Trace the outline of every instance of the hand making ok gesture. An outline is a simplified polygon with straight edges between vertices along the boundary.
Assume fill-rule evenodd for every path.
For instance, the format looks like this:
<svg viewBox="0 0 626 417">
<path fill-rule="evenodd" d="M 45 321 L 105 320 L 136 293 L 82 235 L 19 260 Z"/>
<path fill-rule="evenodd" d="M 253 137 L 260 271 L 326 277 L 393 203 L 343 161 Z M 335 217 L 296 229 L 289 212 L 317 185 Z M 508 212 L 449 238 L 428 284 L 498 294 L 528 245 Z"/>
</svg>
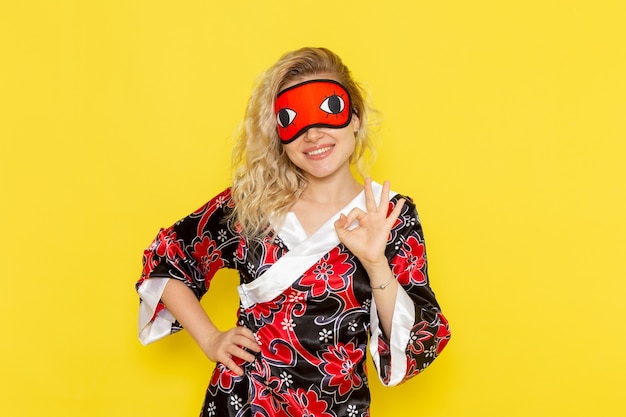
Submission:
<svg viewBox="0 0 626 417">
<path fill-rule="evenodd" d="M 388 216 L 390 184 L 388 180 L 384 182 L 379 204 L 377 205 L 373 194 L 371 178 L 366 178 L 364 185 L 366 212 L 359 208 L 352 209 L 347 215 L 341 214 L 340 218 L 334 224 L 339 239 L 359 260 L 368 271 L 388 264 L 385 254 L 385 248 L 388 240 L 389 234 L 403 207 L 405 200 L 401 198 Z"/>
</svg>

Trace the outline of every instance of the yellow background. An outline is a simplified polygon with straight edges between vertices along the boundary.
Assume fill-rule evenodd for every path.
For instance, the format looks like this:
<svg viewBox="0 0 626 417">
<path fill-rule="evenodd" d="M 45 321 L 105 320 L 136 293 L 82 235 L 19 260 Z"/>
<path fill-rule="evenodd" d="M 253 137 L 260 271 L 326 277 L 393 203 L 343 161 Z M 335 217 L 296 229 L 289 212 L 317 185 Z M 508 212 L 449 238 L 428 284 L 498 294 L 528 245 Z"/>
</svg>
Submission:
<svg viewBox="0 0 626 417">
<path fill-rule="evenodd" d="M 134 291 L 142 253 L 161 226 L 168 226 L 229 184 L 230 137 L 242 116 L 254 79 L 284 52 L 306 45 L 329 47 L 339 53 L 371 92 L 374 105 L 384 113 L 375 179 L 391 179 L 393 188 L 415 198 L 426 231 L 432 284 L 453 328 L 453 339 L 440 358 L 422 375 L 397 388 L 382 388 L 372 372 L 373 416 L 618 416 L 626 414 L 625 256 L 626 42 L 622 1 L 299 1 L 5 1 L 0 5 L 1 271 L 0 416 L 197 416 L 212 367 L 185 332 L 144 348 L 135 338 L 138 301 Z M 222 327 L 235 323 L 235 274 L 225 273 L 217 277 L 213 291 L 203 303 Z"/>
</svg>

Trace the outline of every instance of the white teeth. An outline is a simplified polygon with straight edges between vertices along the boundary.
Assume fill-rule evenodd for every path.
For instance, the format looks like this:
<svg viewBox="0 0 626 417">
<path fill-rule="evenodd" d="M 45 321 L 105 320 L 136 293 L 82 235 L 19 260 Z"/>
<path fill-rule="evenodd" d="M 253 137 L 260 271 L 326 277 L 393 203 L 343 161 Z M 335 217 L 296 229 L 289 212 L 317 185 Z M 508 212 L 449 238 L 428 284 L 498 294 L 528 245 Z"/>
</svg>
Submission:
<svg viewBox="0 0 626 417">
<path fill-rule="evenodd" d="M 328 146 L 330 147 L 326 147 L 315 150 L 307 153 L 307 155 L 314 156 L 319 155 L 331 149 L 332 147 Z"/>
</svg>

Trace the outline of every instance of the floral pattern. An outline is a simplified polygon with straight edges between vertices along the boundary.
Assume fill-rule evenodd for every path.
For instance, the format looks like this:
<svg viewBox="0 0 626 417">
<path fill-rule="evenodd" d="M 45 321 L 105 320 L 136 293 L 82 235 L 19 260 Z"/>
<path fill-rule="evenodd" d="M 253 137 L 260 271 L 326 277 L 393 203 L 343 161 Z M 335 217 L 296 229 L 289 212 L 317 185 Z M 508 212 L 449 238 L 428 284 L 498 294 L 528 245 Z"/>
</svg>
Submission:
<svg viewBox="0 0 626 417">
<path fill-rule="evenodd" d="M 322 369 L 325 375 L 322 384 L 329 387 L 331 392 L 336 390 L 333 388 L 337 386 L 336 391 L 339 397 L 343 397 L 353 390 L 361 387 L 363 381 L 357 370 L 357 364 L 364 358 L 364 352 L 356 347 L 353 342 L 346 345 L 329 346 L 328 351 L 322 354 L 324 361 L 322 364 Z"/>
<path fill-rule="evenodd" d="M 325 254 L 287 289 L 273 300 L 239 309 L 238 324 L 251 328 L 262 350 L 253 363 L 241 363 L 246 373 L 240 378 L 219 362 L 211 377 L 201 416 L 314 416 L 319 417 L 368 416 L 370 398 L 365 366 L 366 350 L 370 329 L 371 290 L 367 275 L 354 255 L 341 244 Z M 196 211 L 169 228 L 161 230 L 144 255 L 144 266 L 137 288 L 148 278 L 165 277 L 177 279 L 185 283 L 199 299 L 206 293 L 217 270 L 227 268 L 238 269 L 241 283 L 250 283 L 260 276 L 289 250 L 279 237 L 272 234 L 262 239 L 250 239 L 242 235 L 229 215 L 234 207 L 229 188 Z M 421 225 L 413 204 L 408 199 L 390 234 L 386 254 L 394 275 L 414 303 L 415 321 L 411 328 L 403 329 L 409 337 L 403 356 L 396 358 L 392 367 L 390 343 L 385 336 L 378 336 L 379 373 L 383 382 L 388 382 L 398 363 L 406 363 L 403 380 L 419 374 L 434 360 L 446 344 L 450 336 L 448 324 L 439 307 L 428 282 L 426 255 Z M 390 211 L 401 196 L 396 196 L 390 202 Z M 171 329 L 172 333 L 181 329 L 176 322 Z M 155 315 L 165 307 L 159 304 Z"/>
</svg>

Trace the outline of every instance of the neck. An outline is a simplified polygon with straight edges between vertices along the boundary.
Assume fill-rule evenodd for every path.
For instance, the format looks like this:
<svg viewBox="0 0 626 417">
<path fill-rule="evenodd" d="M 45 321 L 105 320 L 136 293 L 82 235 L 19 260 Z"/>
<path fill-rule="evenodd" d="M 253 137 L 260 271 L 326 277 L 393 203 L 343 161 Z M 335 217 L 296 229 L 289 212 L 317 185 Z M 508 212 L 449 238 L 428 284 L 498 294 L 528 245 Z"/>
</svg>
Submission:
<svg viewBox="0 0 626 417">
<path fill-rule="evenodd" d="M 310 201 L 323 204 L 329 204 L 342 203 L 350 200 L 356 196 L 362 189 L 362 185 L 357 181 L 350 172 L 349 175 L 340 177 L 336 176 L 324 178 L 308 178 L 308 183 L 306 187 L 303 191 L 300 199 L 306 201 Z"/>
</svg>

